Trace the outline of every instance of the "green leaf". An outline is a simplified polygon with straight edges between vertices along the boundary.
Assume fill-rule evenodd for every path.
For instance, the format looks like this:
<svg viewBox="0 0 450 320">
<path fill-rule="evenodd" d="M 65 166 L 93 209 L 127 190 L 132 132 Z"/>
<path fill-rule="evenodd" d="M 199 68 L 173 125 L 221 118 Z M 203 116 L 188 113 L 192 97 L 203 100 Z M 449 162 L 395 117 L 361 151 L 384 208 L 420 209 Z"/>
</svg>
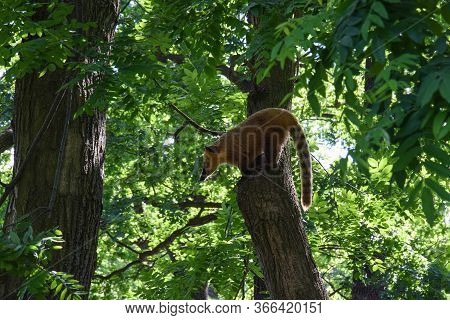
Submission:
<svg viewBox="0 0 450 320">
<path fill-rule="evenodd" d="M 415 201 L 419 193 L 423 188 L 424 184 L 422 179 L 421 181 L 417 181 L 413 188 L 409 193 L 408 207 L 410 207 L 414 205 L 415 203 Z"/>
<path fill-rule="evenodd" d="M 64 290 L 62 291 L 59 299 L 61 300 L 65 300 L 64 299 L 66 295 L 68 290 L 66 289 L 68 288 L 64 288 Z"/>
<path fill-rule="evenodd" d="M 422 191 L 422 198 L 421 196 L 422 203 L 422 207 L 427 221 L 430 226 L 433 226 L 437 218 L 437 214 L 434 205 L 433 197 L 431 192 L 429 188 L 424 188 Z"/>
<path fill-rule="evenodd" d="M 441 95 L 446 101 L 450 103 L 450 74 L 446 74 L 441 83 L 439 89 L 439 91 Z"/>
<path fill-rule="evenodd" d="M 371 20 L 374 24 L 378 25 L 378 26 L 383 28 L 384 26 L 384 24 L 380 17 L 377 15 L 371 14 L 373 15 L 369 15 L 370 22 Z"/>
<path fill-rule="evenodd" d="M 376 1 L 372 6 L 372 9 L 380 16 L 385 19 L 388 19 L 388 14 L 384 6 L 381 2 Z"/>
<path fill-rule="evenodd" d="M 309 92 L 308 95 L 308 101 L 312 110 L 313 111 L 315 115 L 320 116 L 321 112 L 321 106 L 316 96 L 313 92 Z"/>
<path fill-rule="evenodd" d="M 13 231 L 12 230 L 9 234 L 9 237 L 12 243 L 17 244 L 21 244 L 20 238 L 19 237 L 17 233 Z"/>
<path fill-rule="evenodd" d="M 51 290 L 55 289 L 57 285 L 57 281 L 55 280 L 53 280 L 50 287 Z"/>
<path fill-rule="evenodd" d="M 437 182 L 433 179 L 431 178 L 427 178 L 425 181 L 426 185 L 438 195 L 442 200 L 446 201 L 450 201 L 450 193 L 446 190 Z"/>
<path fill-rule="evenodd" d="M 425 145 L 423 148 L 426 154 L 435 158 L 443 163 L 450 163 L 450 155 L 434 144 L 430 144 L 432 143 Z"/>
<path fill-rule="evenodd" d="M 415 147 L 411 149 L 410 149 L 406 152 L 402 154 L 397 155 L 399 158 L 396 162 L 394 166 L 394 171 L 399 171 L 405 169 L 408 165 L 414 158 L 418 156 L 421 151 L 421 147 Z"/>
<path fill-rule="evenodd" d="M 273 60 L 276 58 L 283 43 L 283 41 L 280 41 L 272 48 L 271 55 L 270 59 Z"/>
<path fill-rule="evenodd" d="M 288 100 L 292 98 L 293 94 L 292 92 L 288 93 L 283 97 L 283 98 L 279 104 L 280 107 L 285 104 Z"/>
<path fill-rule="evenodd" d="M 408 138 L 402 140 L 400 145 L 396 153 L 400 155 L 401 154 L 402 154 L 413 147 L 414 146 L 418 146 L 419 144 L 418 139 L 423 135 L 421 134 L 423 133 L 419 132 L 406 137 Z"/>
<path fill-rule="evenodd" d="M 432 130 L 433 132 L 434 137 L 438 140 L 442 139 L 448 132 L 449 128 L 450 128 L 450 124 L 446 123 L 448 124 L 444 126 L 443 125 L 447 118 L 447 113 L 443 111 L 441 111 L 434 117 Z"/>
<path fill-rule="evenodd" d="M 63 287 L 63 283 L 61 283 L 56 287 L 55 291 L 55 295 L 56 295 L 60 292 Z"/>
<path fill-rule="evenodd" d="M 370 21 L 368 16 L 364 22 L 361 28 L 361 32 L 362 38 L 366 41 L 368 40 L 368 36 L 370 25 Z"/>
<path fill-rule="evenodd" d="M 43 77 L 46 73 L 47 72 L 47 68 L 44 68 L 43 70 L 39 72 L 38 77 L 39 78 Z"/>
<path fill-rule="evenodd" d="M 32 233 L 33 235 L 33 230 L 31 226 L 29 226 L 23 237 L 23 241 L 24 243 L 28 242 L 28 241 L 33 239 Z"/>
<path fill-rule="evenodd" d="M 375 159 L 371 158 L 368 158 L 368 162 L 371 167 L 376 168 L 378 167 L 378 163 Z"/>
<path fill-rule="evenodd" d="M 423 106 L 428 103 L 431 99 L 434 93 L 438 90 L 439 86 L 439 82 L 437 78 L 435 73 L 434 73 L 427 75 L 423 80 L 417 95 L 418 102 L 420 106 Z"/>
<path fill-rule="evenodd" d="M 345 116 L 354 124 L 358 127 L 362 126 L 361 125 L 361 123 L 359 119 L 357 114 L 352 110 L 348 108 L 347 107 L 344 111 Z"/>
<path fill-rule="evenodd" d="M 427 169 L 445 178 L 450 178 L 450 169 L 447 167 L 441 164 L 427 160 L 424 165 Z"/>
</svg>

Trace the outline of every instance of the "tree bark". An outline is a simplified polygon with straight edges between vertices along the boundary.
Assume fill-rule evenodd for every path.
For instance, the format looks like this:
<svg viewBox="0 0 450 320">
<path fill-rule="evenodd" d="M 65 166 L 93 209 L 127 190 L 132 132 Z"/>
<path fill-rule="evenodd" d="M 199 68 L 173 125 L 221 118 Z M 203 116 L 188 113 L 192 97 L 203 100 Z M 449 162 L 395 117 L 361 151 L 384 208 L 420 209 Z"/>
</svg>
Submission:
<svg viewBox="0 0 450 320">
<path fill-rule="evenodd" d="M 242 177 L 238 184 L 237 195 L 238 204 L 243 215 L 261 265 L 270 294 L 273 299 L 328 299 L 327 294 L 312 256 L 301 217 L 301 211 L 297 194 L 292 178 L 291 166 L 285 149 L 281 158 L 279 171 L 275 174 L 268 175 L 265 173 L 255 177 Z M 253 90 L 249 93 L 247 101 L 247 110 L 249 115 L 264 108 L 273 107 L 280 107 L 280 103 L 286 95 L 292 93 L 294 85 L 293 80 L 295 73 L 294 63 L 287 61 L 283 70 L 279 65 L 273 68 L 270 75 L 259 84 L 254 83 Z M 288 99 L 281 107 L 290 109 L 292 99 Z"/>
<path fill-rule="evenodd" d="M 265 280 L 255 274 L 253 277 L 254 286 L 253 287 L 254 291 L 253 296 L 253 300 L 266 300 L 270 299 L 270 295 L 268 293 L 267 287 L 264 281 Z"/>
<path fill-rule="evenodd" d="M 73 77 L 73 73 L 66 70 L 56 70 L 39 78 L 37 73 L 29 73 L 16 81 L 13 121 L 14 142 L 15 146 L 13 180 L 16 179 L 4 225 L 15 227 L 14 223 L 19 220 L 29 222 L 36 233 L 57 227 L 62 231 L 65 242 L 62 250 L 56 251 L 48 268 L 73 274 L 88 292 L 95 267 L 98 232 L 102 207 L 103 175 L 103 165 L 105 146 L 106 117 L 103 111 L 95 110 L 92 115 L 83 115 L 74 119 L 73 115 L 82 106 L 92 93 L 92 86 L 101 78 L 99 74 L 87 76 L 73 87 L 57 91 Z M 100 41 L 108 42 L 112 39 L 118 12 L 118 0 L 113 0 L 67 0 L 75 6 L 71 17 L 83 22 L 92 21 L 98 25 L 85 33 L 91 48 L 101 48 L 96 44 Z M 0 285 L 0 299 L 15 299 L 19 280 L 7 277 Z M 73 60 L 90 63 L 95 60 L 77 51 Z M 32 18 L 36 20 L 45 18 L 47 12 L 41 10 Z"/>
</svg>

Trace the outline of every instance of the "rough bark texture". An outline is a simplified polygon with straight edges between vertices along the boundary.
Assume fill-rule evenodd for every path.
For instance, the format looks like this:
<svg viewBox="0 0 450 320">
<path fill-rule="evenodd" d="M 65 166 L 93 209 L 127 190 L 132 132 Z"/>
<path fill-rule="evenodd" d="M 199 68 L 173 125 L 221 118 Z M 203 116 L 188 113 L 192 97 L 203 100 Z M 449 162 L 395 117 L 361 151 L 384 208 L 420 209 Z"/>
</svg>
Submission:
<svg viewBox="0 0 450 320">
<path fill-rule="evenodd" d="M 270 295 L 268 294 L 268 290 L 265 282 L 264 279 L 263 279 L 256 275 L 255 274 L 253 278 L 254 282 L 254 287 L 253 300 L 266 300 L 270 299 Z"/>
<path fill-rule="evenodd" d="M 304 227 L 301 220 L 301 211 L 295 187 L 292 178 L 291 166 L 285 151 L 282 156 L 279 171 L 274 174 L 246 178 L 242 178 L 238 184 L 237 197 L 239 206 L 242 212 L 264 274 L 266 284 L 273 299 L 327 299 L 327 294 L 311 254 Z M 247 102 L 248 115 L 268 107 L 278 107 L 283 98 L 288 94 L 292 92 L 294 84 L 292 80 L 295 72 L 293 63 L 287 62 L 283 70 L 279 67 L 274 67 L 269 77 L 259 84 L 254 84 L 253 89 L 249 94 Z M 291 102 L 289 98 L 282 107 L 289 109 Z"/>
<path fill-rule="evenodd" d="M 103 166 L 105 143 L 105 112 L 95 111 L 92 116 L 84 115 L 73 119 L 74 112 L 78 110 L 92 93 L 92 89 L 86 89 L 97 81 L 101 75 L 93 75 L 85 78 L 72 89 L 62 90 L 58 93 L 58 89 L 73 76 L 69 71 L 59 70 L 39 78 L 36 73 L 29 74 L 16 81 L 13 124 L 15 151 L 14 176 L 18 176 L 10 201 L 9 210 L 5 219 L 5 225 L 13 225 L 19 219 L 24 219 L 31 224 L 35 233 L 57 227 L 62 231 L 65 242 L 62 249 L 53 256 L 50 268 L 73 274 L 88 291 L 95 267 L 98 230 L 102 210 Z M 80 21 L 95 21 L 98 27 L 88 32 L 88 39 L 92 39 L 91 49 L 101 40 L 108 41 L 112 38 L 118 10 L 118 0 L 75 0 L 66 2 L 74 4 L 73 17 Z M 0 298 L 16 298 L 18 279 L 6 278 L 0 285 Z M 77 52 L 75 60 L 91 62 L 91 58 Z M 46 15 L 45 11 L 40 11 L 32 18 L 41 19 Z"/>
</svg>

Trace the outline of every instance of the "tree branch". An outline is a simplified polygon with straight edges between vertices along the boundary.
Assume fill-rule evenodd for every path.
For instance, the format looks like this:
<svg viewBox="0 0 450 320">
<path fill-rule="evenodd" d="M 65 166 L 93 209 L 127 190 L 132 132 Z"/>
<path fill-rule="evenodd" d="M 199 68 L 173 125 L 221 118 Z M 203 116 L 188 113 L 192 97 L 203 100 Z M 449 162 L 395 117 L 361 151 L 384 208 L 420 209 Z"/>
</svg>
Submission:
<svg viewBox="0 0 450 320">
<path fill-rule="evenodd" d="M 0 154 L 9 149 L 13 146 L 13 132 L 11 127 L 9 127 L 3 131 L 0 135 Z"/>
<path fill-rule="evenodd" d="M 181 236 L 185 230 L 191 227 L 201 226 L 217 219 L 217 214 L 210 214 L 202 217 L 196 217 L 192 218 L 188 221 L 186 225 L 178 229 L 173 232 L 162 242 L 152 249 L 140 253 L 139 257 L 141 261 L 144 260 L 148 257 L 154 255 L 158 253 L 169 246 L 175 241 L 177 237 Z"/>
<path fill-rule="evenodd" d="M 115 237 L 108 231 L 106 231 L 106 233 L 110 238 L 113 241 L 120 246 L 121 246 L 131 251 L 136 254 L 140 254 L 141 253 L 137 250 L 133 248 L 127 244 L 119 240 Z"/>
<path fill-rule="evenodd" d="M 186 114 L 173 104 L 169 104 L 169 106 L 173 109 L 189 122 L 189 124 L 193 126 L 195 128 L 202 133 L 210 134 L 215 136 L 219 136 L 223 134 L 223 132 L 211 130 L 203 127 L 200 125 Z"/>
<path fill-rule="evenodd" d="M 168 63 L 166 62 L 171 61 L 177 64 L 179 64 L 183 63 L 185 59 L 183 55 L 179 54 L 169 54 L 171 53 L 166 54 L 162 53 L 162 51 L 158 48 L 156 52 L 155 51 L 155 56 L 158 61 L 164 63 Z"/>
<path fill-rule="evenodd" d="M 189 124 L 189 122 L 187 121 L 185 121 L 182 126 L 181 126 L 174 132 L 173 137 L 175 142 L 177 142 L 179 139 L 179 135 L 183 129 L 184 130 Z"/>
<path fill-rule="evenodd" d="M 231 66 L 224 65 L 220 65 L 216 67 L 219 72 L 224 76 L 232 83 L 236 85 L 242 92 L 248 92 L 252 91 L 253 87 L 252 82 L 244 79 L 243 75 L 234 70 L 233 61 Z M 184 55 L 178 54 L 173 54 L 169 53 L 165 54 L 158 48 L 155 53 L 155 56 L 158 61 L 164 63 L 171 61 L 177 64 L 183 63 L 185 59 Z"/>
<path fill-rule="evenodd" d="M 329 296 L 331 297 L 333 295 L 337 293 L 338 294 L 343 298 L 346 300 L 351 300 L 351 298 L 345 296 L 341 293 L 339 292 L 344 289 L 345 289 L 345 286 L 343 286 L 340 288 L 336 289 L 332 283 L 325 278 L 323 277 L 322 279 L 330 286 L 333 291 Z"/>
<path fill-rule="evenodd" d="M 168 248 L 171 244 L 189 228 L 203 225 L 208 223 L 217 219 L 217 214 L 211 214 L 201 217 L 196 217 L 189 219 L 187 223 L 182 227 L 172 232 L 167 238 L 152 249 L 141 252 L 137 252 L 139 257 L 127 264 L 123 267 L 116 270 L 105 276 L 101 275 L 96 275 L 93 277 L 104 280 L 107 280 L 115 276 L 124 272 L 133 266 L 144 262 L 148 257 L 156 255 L 164 249 Z M 131 250 L 127 245 L 126 247 Z M 135 251 L 134 249 L 131 251 Z"/>
<path fill-rule="evenodd" d="M 252 82 L 247 80 L 243 79 L 243 75 L 235 71 L 233 67 L 231 67 L 224 65 L 220 65 L 216 67 L 224 77 L 225 76 L 228 80 L 234 84 L 243 92 L 250 92 L 254 89 L 253 88 Z"/>
<path fill-rule="evenodd" d="M 222 208 L 222 204 L 217 202 L 211 202 L 193 201 L 186 201 L 179 203 L 180 208 Z"/>
</svg>

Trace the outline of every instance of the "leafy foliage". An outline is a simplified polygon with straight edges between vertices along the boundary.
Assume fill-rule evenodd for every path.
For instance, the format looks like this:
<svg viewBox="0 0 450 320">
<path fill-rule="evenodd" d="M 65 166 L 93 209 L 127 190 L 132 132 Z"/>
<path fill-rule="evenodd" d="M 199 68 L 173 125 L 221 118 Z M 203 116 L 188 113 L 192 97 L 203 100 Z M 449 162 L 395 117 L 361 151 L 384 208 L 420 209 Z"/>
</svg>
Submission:
<svg viewBox="0 0 450 320">
<path fill-rule="evenodd" d="M 84 289 L 71 275 L 60 272 L 53 271 L 49 271 L 49 263 L 52 251 L 62 249 L 61 244 L 64 242 L 61 231 L 57 230 L 33 235 L 32 227 L 28 227 L 23 235 L 19 236 L 17 232 L 13 231 L 9 232 L 0 238 L 0 269 L 13 275 L 23 279 L 17 292 L 11 292 L 11 295 L 17 295 L 20 299 L 31 296 L 38 299 L 42 299 L 50 296 L 54 296 L 60 299 L 79 299 L 85 294 Z"/>
<path fill-rule="evenodd" d="M 312 209 L 304 216 L 312 251 L 332 298 L 351 299 L 358 284 L 369 287 L 384 299 L 444 299 L 448 297 L 448 215 L 450 163 L 449 128 L 450 79 L 449 40 L 449 5 L 446 1 L 348 0 L 318 1 L 291 0 L 223 1 L 140 1 L 123 1 L 111 55 L 93 54 L 71 30 L 96 27 L 70 20 L 71 6 L 58 1 L 37 5 L 24 1 L 7 1 L 0 9 L 0 23 L 11 27 L 0 30 L 0 66 L 6 70 L 0 86 L 1 125 L 6 127 L 11 116 L 13 80 L 28 72 L 54 72 L 60 68 L 70 68 L 81 76 L 100 73 L 104 76 L 80 114 L 108 104 L 108 134 L 105 167 L 104 211 L 98 250 L 98 267 L 90 298 L 190 299 L 208 285 L 222 298 L 252 298 L 254 277 L 262 276 L 235 199 L 234 187 L 239 176 L 235 168 L 222 167 L 213 181 L 197 184 L 203 147 L 215 138 L 198 131 L 171 106 L 175 105 L 199 125 L 222 132 L 245 119 L 247 96 L 217 71 L 224 65 L 231 66 L 241 80 L 259 83 L 272 74 L 275 64 L 286 66 L 289 59 L 298 65 L 292 110 L 303 122 L 314 156 L 315 195 Z M 52 247 L 61 241 L 61 236 L 51 233 L 32 236 L 4 234 L 1 243 L 0 268 L 29 279 L 19 293 L 42 297 L 52 294 L 64 299 L 83 297 L 78 285 L 70 276 L 53 271 L 47 264 Z M 36 23 L 32 17 L 44 5 L 52 14 Z M 9 177 L 8 156 L 1 155 L 2 181 Z M 192 218 L 216 217 L 196 226 L 188 225 Z M 93 58 L 82 62 L 68 62 L 75 53 Z M 340 148 L 340 157 L 333 156 L 328 150 Z M 299 168 L 294 168 L 295 181 L 299 181 Z"/>
</svg>

